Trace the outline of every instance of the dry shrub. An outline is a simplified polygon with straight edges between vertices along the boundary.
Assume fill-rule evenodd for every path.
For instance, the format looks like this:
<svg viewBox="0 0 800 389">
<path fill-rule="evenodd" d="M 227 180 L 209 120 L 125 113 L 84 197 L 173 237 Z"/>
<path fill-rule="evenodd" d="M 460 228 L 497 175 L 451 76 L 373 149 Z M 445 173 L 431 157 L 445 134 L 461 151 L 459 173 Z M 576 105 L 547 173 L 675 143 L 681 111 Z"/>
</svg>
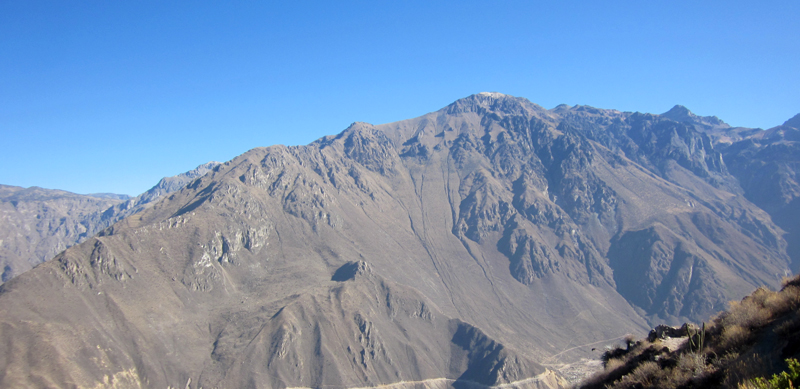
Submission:
<svg viewBox="0 0 800 389">
<path fill-rule="evenodd" d="M 624 366 L 626 362 L 621 359 L 611 359 L 606 362 L 604 370 L 606 372 L 612 372 L 620 367 Z"/>
<path fill-rule="evenodd" d="M 800 330 L 800 312 L 794 312 L 794 314 L 785 321 L 777 326 L 774 331 L 777 334 L 781 336 L 788 336 Z"/>
<path fill-rule="evenodd" d="M 746 328 L 755 328 L 765 325 L 771 317 L 771 313 L 768 309 L 764 308 L 763 304 L 769 296 L 761 293 L 757 298 L 746 298 L 740 302 L 735 301 L 731 301 L 729 309 L 722 319 L 722 323 L 724 327 L 735 326 L 740 326 Z M 756 291 L 762 290 L 762 288 Z"/>
<path fill-rule="evenodd" d="M 724 387 L 729 388 L 745 388 L 749 389 L 748 383 L 752 378 L 763 376 L 767 364 L 757 353 L 745 359 L 741 359 L 736 362 L 731 364 L 727 370 L 727 374 L 723 384 Z"/>
<path fill-rule="evenodd" d="M 636 338 L 631 334 L 626 334 L 623 339 L 625 343 L 626 347 L 626 349 L 630 350 L 636 343 Z"/>
<path fill-rule="evenodd" d="M 630 373 L 623 377 L 615 387 L 623 388 L 634 387 L 650 387 L 661 371 L 661 370 L 657 363 L 652 361 L 644 361 Z"/>
<path fill-rule="evenodd" d="M 686 383 L 690 381 L 693 378 L 691 373 L 675 368 L 670 371 L 668 376 L 658 384 L 661 388 L 679 388 L 684 387 Z"/>
<path fill-rule="evenodd" d="M 787 277 L 782 280 L 782 287 L 785 288 L 791 286 L 800 286 L 800 274 L 797 275 L 792 277 Z"/>
<path fill-rule="evenodd" d="M 740 354 L 736 352 L 725 352 L 722 356 L 716 357 L 718 358 L 712 360 L 713 366 L 718 369 L 724 369 L 729 367 L 733 365 L 737 360 Z"/>
<path fill-rule="evenodd" d="M 745 297 L 745 300 L 751 300 L 751 302 L 764 307 L 766 300 L 776 293 L 773 291 L 763 286 L 761 286 L 751 293 L 749 296 Z"/>
<path fill-rule="evenodd" d="M 699 353 L 685 353 L 680 355 L 676 369 L 690 374 L 691 377 L 698 377 L 707 371 L 706 356 Z"/>
<path fill-rule="evenodd" d="M 779 292 L 772 295 L 765 301 L 764 306 L 772 312 L 775 316 L 784 314 L 797 309 L 800 305 L 800 287 L 793 285 L 789 285 Z"/>
<path fill-rule="evenodd" d="M 748 342 L 752 336 L 752 332 L 748 329 L 739 325 L 729 325 L 723 329 L 720 342 L 719 342 L 722 350 L 730 350 L 738 348 Z"/>
</svg>

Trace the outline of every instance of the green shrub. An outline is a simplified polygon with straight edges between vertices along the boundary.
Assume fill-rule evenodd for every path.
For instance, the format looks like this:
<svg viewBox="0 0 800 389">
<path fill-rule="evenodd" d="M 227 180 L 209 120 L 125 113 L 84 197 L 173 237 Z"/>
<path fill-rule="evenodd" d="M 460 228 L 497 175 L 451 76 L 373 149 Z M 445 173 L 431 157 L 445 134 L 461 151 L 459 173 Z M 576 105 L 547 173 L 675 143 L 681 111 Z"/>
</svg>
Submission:
<svg viewBox="0 0 800 389">
<path fill-rule="evenodd" d="M 771 379 L 768 380 L 762 377 L 752 380 L 752 387 L 759 389 L 790 389 L 797 388 L 797 385 L 800 384 L 800 362 L 797 360 L 792 358 L 786 360 L 788 367 L 788 372 L 784 371 L 779 374 L 773 375 Z"/>
</svg>

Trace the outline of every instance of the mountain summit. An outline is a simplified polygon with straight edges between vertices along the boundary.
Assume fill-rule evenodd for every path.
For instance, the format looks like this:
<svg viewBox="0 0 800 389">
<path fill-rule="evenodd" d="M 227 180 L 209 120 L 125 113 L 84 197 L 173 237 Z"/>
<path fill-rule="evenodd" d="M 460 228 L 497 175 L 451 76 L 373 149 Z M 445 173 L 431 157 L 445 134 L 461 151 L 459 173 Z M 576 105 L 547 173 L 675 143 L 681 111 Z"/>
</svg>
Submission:
<svg viewBox="0 0 800 389">
<path fill-rule="evenodd" d="M 747 200 L 712 139 L 698 126 L 664 116 L 576 106 L 545 109 L 524 99 L 495 93 L 479 93 L 417 118 L 381 125 L 356 122 L 339 134 L 324 137 L 306 146 L 256 148 L 222 164 L 168 196 L 0 288 L 0 362 L 2 386 L 33 386 L 46 381 L 85 387 L 99 385 L 170 387 L 277 387 L 458 386 L 559 387 L 566 383 L 547 367 L 591 356 L 591 344 L 645 330 L 654 322 L 700 321 L 761 285 L 777 285 L 790 266 L 783 234 L 765 212 Z"/>
<path fill-rule="evenodd" d="M 729 128 L 730 126 L 715 116 L 708 116 L 702 117 L 694 114 L 687 108 L 681 105 L 675 105 L 672 109 L 660 115 L 662 116 L 683 123 L 688 123 L 701 126 L 703 130 L 710 130 L 722 128 Z"/>
</svg>

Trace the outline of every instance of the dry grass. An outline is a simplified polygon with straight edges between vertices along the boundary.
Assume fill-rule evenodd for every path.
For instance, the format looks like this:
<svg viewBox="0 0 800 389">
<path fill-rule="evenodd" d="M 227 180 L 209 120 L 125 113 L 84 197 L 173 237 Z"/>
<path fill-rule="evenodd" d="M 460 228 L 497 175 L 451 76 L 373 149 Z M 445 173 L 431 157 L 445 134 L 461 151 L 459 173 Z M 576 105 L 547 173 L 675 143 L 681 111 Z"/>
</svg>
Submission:
<svg viewBox="0 0 800 389">
<path fill-rule="evenodd" d="M 800 337 L 800 276 L 784 281 L 784 288 L 778 293 L 765 288 L 759 288 L 743 300 L 730 303 L 729 310 L 716 317 L 706 326 L 705 347 L 701 350 L 692 350 L 688 347 L 666 352 L 660 341 L 652 343 L 626 338 L 626 346 L 610 350 L 605 356 L 606 368 L 579 386 L 584 389 L 603 388 L 703 388 L 707 387 L 738 388 L 748 388 L 747 383 L 754 378 L 767 376 L 768 370 L 774 367 L 775 355 L 760 356 L 753 353 L 756 342 L 772 333 L 785 337 Z M 765 330 L 770 325 L 774 330 Z"/>
</svg>

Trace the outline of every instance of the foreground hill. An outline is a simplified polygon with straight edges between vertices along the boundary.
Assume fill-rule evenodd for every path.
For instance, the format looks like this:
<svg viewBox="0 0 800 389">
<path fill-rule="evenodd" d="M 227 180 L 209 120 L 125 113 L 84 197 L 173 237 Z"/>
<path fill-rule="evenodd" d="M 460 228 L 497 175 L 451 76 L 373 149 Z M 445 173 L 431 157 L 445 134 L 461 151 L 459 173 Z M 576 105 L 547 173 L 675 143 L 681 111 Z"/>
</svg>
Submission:
<svg viewBox="0 0 800 389">
<path fill-rule="evenodd" d="M 134 198 L 125 195 L 109 194 L 94 194 L 84 195 L 58 190 L 45 189 L 36 187 L 24 188 L 4 185 L 0 185 L 0 210 L 3 216 L 0 226 L 0 283 L 6 282 L 12 278 L 53 257 L 65 249 L 90 237 L 121 219 L 143 210 L 150 203 L 169 193 L 176 191 L 193 179 L 203 175 L 219 163 L 209 162 L 190 171 L 173 177 L 166 177 L 148 191 Z"/>
<path fill-rule="evenodd" d="M 540 363 L 575 360 L 591 354 L 582 345 L 646 330 L 649 321 L 700 321 L 762 284 L 777 286 L 790 267 L 783 232 L 765 212 L 746 199 L 709 135 L 688 124 L 657 115 L 563 106 L 548 111 L 526 100 L 495 93 L 481 93 L 419 118 L 377 126 L 357 122 L 338 135 L 325 137 L 307 146 L 257 148 L 221 165 L 177 191 L 0 288 L 0 385 L 93 387 L 99 384 L 138 387 L 307 387 L 510 385 L 520 387 L 555 387 L 565 383 Z"/>
<path fill-rule="evenodd" d="M 609 350 L 603 355 L 605 369 L 579 385 L 580 389 L 608 388 L 755 388 L 758 379 L 768 378 L 788 369 L 787 360 L 800 358 L 800 276 L 786 281 L 778 293 L 761 287 L 739 302 L 732 302 L 729 309 L 711 319 L 707 326 L 685 325 L 681 328 L 668 328 L 660 327 L 652 331 L 647 339 L 640 340 L 628 339 L 625 347 Z M 793 387 L 800 383 L 800 377 L 794 377 Z"/>
</svg>

